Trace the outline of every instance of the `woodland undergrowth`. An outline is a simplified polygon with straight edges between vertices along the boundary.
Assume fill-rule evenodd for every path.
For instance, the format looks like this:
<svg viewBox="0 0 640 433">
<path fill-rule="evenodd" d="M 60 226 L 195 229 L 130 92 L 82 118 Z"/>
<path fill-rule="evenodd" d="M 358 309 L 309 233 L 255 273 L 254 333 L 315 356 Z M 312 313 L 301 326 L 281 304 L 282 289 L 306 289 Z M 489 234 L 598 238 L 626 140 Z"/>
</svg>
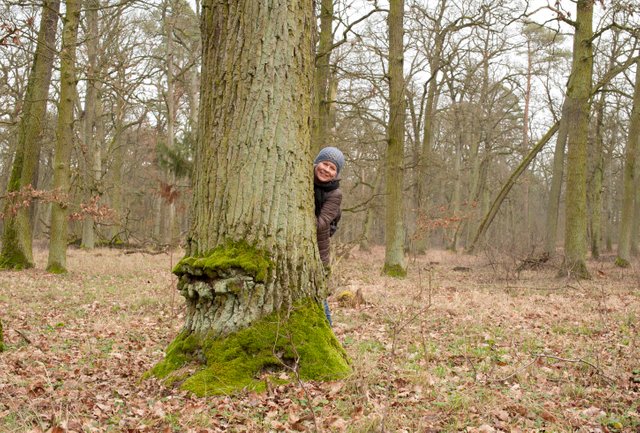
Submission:
<svg viewBox="0 0 640 433">
<path fill-rule="evenodd" d="M 534 270 L 518 269 L 518 261 L 495 253 L 468 256 L 439 251 L 408 259 L 408 277 L 400 280 L 382 276 L 383 249 L 366 253 L 354 250 L 335 267 L 331 282 L 334 331 L 352 359 L 353 374 L 342 382 L 310 383 L 298 380 L 293 368 L 282 368 L 280 381 L 270 381 L 264 393 L 247 392 L 232 396 L 200 398 L 140 377 L 163 357 L 163 351 L 183 325 L 184 304 L 171 271 L 182 253 L 151 255 L 103 249 L 88 251 L 71 249 L 68 258 L 69 274 L 55 275 L 45 273 L 46 251 L 36 251 L 36 269 L 0 273 L 0 308 L 7 350 L 0 354 L 0 432 L 256 432 L 285 431 L 360 432 L 620 432 L 635 432 L 640 430 L 640 264 L 636 261 L 627 269 L 615 268 L 613 256 L 587 262 L 594 279 L 580 282 L 557 278 L 553 260 Z"/>
</svg>

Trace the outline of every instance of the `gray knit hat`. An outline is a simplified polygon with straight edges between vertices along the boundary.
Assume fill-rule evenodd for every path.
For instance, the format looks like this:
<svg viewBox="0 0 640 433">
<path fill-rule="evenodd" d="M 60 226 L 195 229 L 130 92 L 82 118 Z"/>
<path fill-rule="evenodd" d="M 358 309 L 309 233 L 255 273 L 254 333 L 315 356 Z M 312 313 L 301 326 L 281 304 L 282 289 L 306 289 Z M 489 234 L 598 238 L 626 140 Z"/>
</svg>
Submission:
<svg viewBox="0 0 640 433">
<path fill-rule="evenodd" d="M 336 165 L 337 170 L 337 174 L 339 174 L 345 162 L 345 158 L 342 152 L 338 148 L 334 147 L 324 147 L 319 153 L 316 157 L 314 161 L 314 165 L 319 163 L 323 161 L 327 161 L 331 162 Z"/>
</svg>

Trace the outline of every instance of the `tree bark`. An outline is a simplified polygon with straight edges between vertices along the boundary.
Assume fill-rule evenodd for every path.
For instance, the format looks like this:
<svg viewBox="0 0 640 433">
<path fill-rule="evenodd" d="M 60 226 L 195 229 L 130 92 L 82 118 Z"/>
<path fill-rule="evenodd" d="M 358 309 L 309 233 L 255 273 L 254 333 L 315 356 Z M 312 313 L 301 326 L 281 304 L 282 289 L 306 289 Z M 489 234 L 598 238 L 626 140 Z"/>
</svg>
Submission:
<svg viewBox="0 0 640 433">
<path fill-rule="evenodd" d="M 389 96 L 390 101 L 389 122 L 387 130 L 388 138 L 385 173 L 386 180 L 385 249 L 385 261 L 383 269 L 384 273 L 391 276 L 402 277 L 406 276 L 406 266 L 404 256 L 404 235 L 403 186 L 404 173 L 403 160 L 404 155 L 405 111 L 403 64 L 404 49 L 403 34 L 404 0 L 391 0 L 388 18 L 389 44 Z"/>
<path fill-rule="evenodd" d="M 60 74 L 61 78 L 60 91 L 60 100 L 58 104 L 58 116 L 54 162 L 54 173 L 53 188 L 58 197 L 58 201 L 52 203 L 51 216 L 49 252 L 47 270 L 53 273 L 61 273 L 66 272 L 66 258 L 68 223 L 68 216 L 70 177 L 70 158 L 74 140 L 74 104 L 76 96 L 76 74 L 75 70 L 77 37 L 81 4 L 79 0 L 66 0 L 66 10 L 62 35 L 62 47 L 60 55 Z"/>
<path fill-rule="evenodd" d="M 192 223 L 187 240 L 186 257 L 173 269 L 180 279 L 178 286 L 188 305 L 184 330 L 167 350 L 167 357 L 149 373 L 172 382 L 179 374 L 182 387 L 198 394 L 225 393 L 248 387 L 259 388 L 264 381 L 255 379 L 271 367 L 277 367 L 292 362 L 302 378 L 327 379 L 341 377 L 349 371 L 344 352 L 331 332 L 319 302 L 327 295 L 323 269 L 317 247 L 312 200 L 312 155 L 310 145 L 310 124 L 313 57 L 311 39 L 313 16 L 311 2 L 294 0 L 271 0 L 226 4 L 211 0 L 204 0 L 202 17 L 203 55 L 201 95 L 193 184 Z M 201 362 L 193 375 L 180 373 L 182 365 Z M 309 318 L 290 326 L 302 314 Z M 227 358 L 220 359 L 225 350 L 229 350 Z"/>
<path fill-rule="evenodd" d="M 615 264 L 621 267 L 628 267 L 630 263 L 632 227 L 634 223 L 634 213 L 636 193 L 635 189 L 637 185 L 635 180 L 636 172 L 636 166 L 638 154 L 638 144 L 640 132 L 640 59 L 636 63 L 636 72 L 632 110 L 626 148 L 625 149 L 625 157 L 623 181 L 623 187 L 622 208 L 618 244 L 617 258 Z"/>
<path fill-rule="evenodd" d="M 20 269 L 33 267 L 32 242 L 32 230 L 28 208 L 18 205 L 26 199 L 18 195 L 21 191 L 25 192 L 29 185 L 35 186 L 37 169 L 40 151 L 48 97 L 55 51 L 55 38 L 60 0 L 48 0 L 44 3 L 34 60 L 30 74 L 23 106 L 23 111 L 18 128 L 18 141 L 10 178 L 7 187 L 7 193 L 18 193 L 16 203 L 10 200 L 6 201 L 2 249 L 0 256 L 0 268 Z"/>
<path fill-rule="evenodd" d="M 568 120 L 571 126 L 568 134 L 567 187 L 566 191 L 564 251 L 565 255 L 563 264 L 560 270 L 560 275 L 568 275 L 581 279 L 590 277 L 586 264 L 587 242 L 586 182 L 587 178 L 587 152 L 591 90 L 592 84 L 593 54 L 592 38 L 593 0 L 578 0 L 573 49 L 573 58 L 572 69 L 567 88 Z"/>
</svg>

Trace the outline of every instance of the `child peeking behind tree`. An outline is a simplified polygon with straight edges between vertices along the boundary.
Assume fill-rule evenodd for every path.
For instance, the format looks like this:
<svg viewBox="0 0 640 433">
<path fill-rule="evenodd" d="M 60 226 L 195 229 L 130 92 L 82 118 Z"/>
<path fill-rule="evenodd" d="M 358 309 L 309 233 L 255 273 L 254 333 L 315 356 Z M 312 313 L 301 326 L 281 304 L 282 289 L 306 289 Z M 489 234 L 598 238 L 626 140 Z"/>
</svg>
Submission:
<svg viewBox="0 0 640 433">
<path fill-rule="evenodd" d="M 328 269 L 330 261 L 330 238 L 334 233 L 341 216 L 341 209 L 342 193 L 339 187 L 339 174 L 345 163 L 345 158 L 341 151 L 334 147 L 324 147 L 314 160 L 314 179 L 315 213 L 317 220 L 317 240 L 320 256 L 324 266 Z M 332 325 L 331 315 L 327 301 L 325 299 L 324 304 L 325 313 L 330 325 Z"/>
</svg>

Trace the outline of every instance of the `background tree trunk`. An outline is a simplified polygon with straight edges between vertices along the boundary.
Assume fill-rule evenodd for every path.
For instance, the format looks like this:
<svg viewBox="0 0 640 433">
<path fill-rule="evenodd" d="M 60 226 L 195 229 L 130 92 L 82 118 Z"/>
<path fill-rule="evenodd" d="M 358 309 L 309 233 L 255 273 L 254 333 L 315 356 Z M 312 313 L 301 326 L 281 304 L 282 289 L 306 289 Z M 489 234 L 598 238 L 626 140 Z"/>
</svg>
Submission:
<svg viewBox="0 0 640 433">
<path fill-rule="evenodd" d="M 601 230 L 602 222 L 602 195 L 603 173 L 604 162 L 603 149 L 602 125 L 604 116 L 604 91 L 597 103 L 595 113 L 595 125 L 589 160 L 590 164 L 588 185 L 589 223 L 589 227 L 591 250 L 591 256 L 596 259 L 600 257 L 602 234 Z"/>
<path fill-rule="evenodd" d="M 631 246 L 632 226 L 634 223 L 634 213 L 637 182 L 635 181 L 638 150 L 638 144 L 640 132 L 640 59 L 636 63 L 636 71 L 633 101 L 630 124 L 625 151 L 623 187 L 622 207 L 616 264 L 621 267 L 628 267 L 631 253 Z"/>
<path fill-rule="evenodd" d="M 61 79 L 60 100 L 58 106 L 58 120 L 56 132 L 56 143 L 54 161 L 54 177 L 53 188 L 58 197 L 58 201 L 52 203 L 51 216 L 49 252 L 47 270 L 53 273 L 61 273 L 66 272 L 66 252 L 67 246 L 69 193 L 70 181 L 70 158 L 74 140 L 74 104 L 76 96 L 76 75 L 75 70 L 77 37 L 80 12 L 80 0 L 66 0 L 66 10 L 62 35 L 62 49 L 60 55 L 60 71 Z"/>
<path fill-rule="evenodd" d="M 84 144 L 82 151 L 81 164 L 83 168 L 84 182 L 83 188 L 85 192 L 83 196 L 84 203 L 90 203 L 93 198 L 99 195 L 99 185 L 101 174 L 101 159 L 98 141 L 100 137 L 96 134 L 97 129 L 98 95 L 97 59 L 99 42 L 98 19 L 99 0 L 88 0 L 86 13 L 87 37 L 86 43 L 88 60 L 84 114 L 84 126 L 83 130 Z M 82 224 L 82 236 L 81 247 L 93 250 L 95 246 L 95 221 L 91 215 L 85 215 Z"/>
<path fill-rule="evenodd" d="M 568 119 L 570 126 L 568 137 L 567 181 L 565 215 L 566 219 L 564 244 L 565 250 L 565 256 L 560 275 L 570 275 L 577 278 L 589 278 L 589 274 L 586 264 L 587 240 L 586 184 L 587 178 L 587 148 L 590 106 L 589 102 L 592 84 L 593 53 L 592 40 L 593 0 L 578 0 L 573 49 L 573 58 L 572 69 L 567 89 Z"/>
<path fill-rule="evenodd" d="M 24 101 L 23 111 L 18 128 L 18 141 L 7 190 L 10 194 L 22 191 L 30 185 L 37 186 L 35 177 L 39 160 L 40 150 L 55 51 L 55 38 L 60 0 L 47 0 L 44 4 L 35 54 Z M 19 269 L 33 267 L 32 244 L 32 229 L 28 208 L 19 206 L 14 210 L 15 203 L 8 199 L 5 206 L 4 227 L 0 260 L 0 267 Z M 25 199 L 18 197 L 17 204 Z"/>
<path fill-rule="evenodd" d="M 329 135 L 330 113 L 331 100 L 329 100 L 330 80 L 331 71 L 330 66 L 331 53 L 333 42 L 333 13 L 334 7 L 333 0 L 321 0 L 320 23 L 320 27 L 319 40 L 315 62 L 314 85 L 314 92 L 312 120 L 311 141 L 312 153 L 317 153 L 321 148 L 330 144 L 327 140 Z"/>
<path fill-rule="evenodd" d="M 547 209 L 546 220 L 546 231 L 544 251 L 550 258 L 556 254 L 556 246 L 558 230 L 558 219 L 560 207 L 561 192 L 562 188 L 565 162 L 565 151 L 569 126 L 568 121 L 567 103 L 565 98 L 562 110 L 554 153 L 551 184 Z"/>
<path fill-rule="evenodd" d="M 403 194 L 404 164 L 405 105 L 404 94 L 405 86 L 403 72 L 403 30 L 404 0 L 391 0 L 388 18 L 389 44 L 389 93 L 390 105 L 388 131 L 388 141 L 385 172 L 386 194 L 385 237 L 385 263 L 382 271 L 388 275 L 402 277 L 406 276 L 406 267 L 404 257 L 404 229 Z"/>
</svg>

